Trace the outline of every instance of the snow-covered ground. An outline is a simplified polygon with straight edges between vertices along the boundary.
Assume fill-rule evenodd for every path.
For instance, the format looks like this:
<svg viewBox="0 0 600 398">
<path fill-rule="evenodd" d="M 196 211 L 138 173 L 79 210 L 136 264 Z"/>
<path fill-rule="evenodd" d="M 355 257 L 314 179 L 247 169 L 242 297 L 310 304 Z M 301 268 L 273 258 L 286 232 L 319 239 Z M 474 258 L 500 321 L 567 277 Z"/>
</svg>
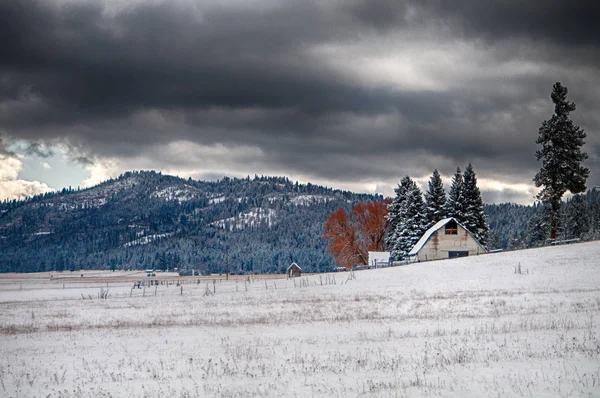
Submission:
<svg viewBox="0 0 600 398">
<path fill-rule="evenodd" d="M 191 200 L 199 197 L 202 195 L 201 191 L 193 187 L 186 185 L 182 187 L 175 187 L 171 186 L 155 192 L 150 196 L 161 198 L 168 201 L 174 201 L 183 202 Z"/>
<path fill-rule="evenodd" d="M 246 212 L 241 212 L 236 216 L 212 222 L 211 225 L 224 229 L 228 228 L 230 231 L 239 230 L 250 227 L 259 227 L 262 223 L 266 223 L 270 227 L 272 226 L 276 217 L 277 213 L 275 210 L 268 208 L 253 208 Z"/>
<path fill-rule="evenodd" d="M 154 241 L 158 239 L 162 239 L 174 235 L 174 233 L 163 233 L 161 234 L 156 234 L 144 236 L 142 237 L 126 243 L 122 246 L 127 247 L 139 245 L 144 245 Z"/>
<path fill-rule="evenodd" d="M 475 396 L 600 396 L 600 242 L 487 255 L 351 273 L 313 275 L 295 279 L 237 279 L 228 281 L 192 280 L 182 286 L 166 285 L 131 290 L 131 284 L 117 281 L 108 284 L 109 299 L 96 298 L 105 283 L 65 284 L 60 280 L 0 277 L 0 396 L 74 397 L 281 396 L 377 396 Z M 522 274 L 514 274 L 520 262 Z"/>
<path fill-rule="evenodd" d="M 325 203 L 331 201 L 336 200 L 336 198 L 332 196 L 322 195 L 309 195 L 305 194 L 303 195 L 298 195 L 290 199 L 290 203 L 296 206 L 305 206 L 310 205 L 316 203 Z"/>
</svg>

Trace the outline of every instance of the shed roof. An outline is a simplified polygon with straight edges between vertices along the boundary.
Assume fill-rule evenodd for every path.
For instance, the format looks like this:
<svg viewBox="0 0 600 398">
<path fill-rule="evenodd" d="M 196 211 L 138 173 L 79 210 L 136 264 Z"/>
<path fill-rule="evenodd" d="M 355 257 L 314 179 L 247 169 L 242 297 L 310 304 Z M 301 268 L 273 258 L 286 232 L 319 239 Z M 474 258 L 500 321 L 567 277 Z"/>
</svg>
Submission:
<svg viewBox="0 0 600 398">
<path fill-rule="evenodd" d="M 481 247 L 481 245 L 468 229 L 454 218 L 450 217 L 439 221 L 425 232 L 423 236 L 419 240 L 411 250 L 407 256 L 413 256 L 417 255 L 433 234 L 435 232 L 440 229 L 453 219 L 458 225 L 460 225 Z"/>
<path fill-rule="evenodd" d="M 287 269 L 289 272 L 290 268 L 291 268 L 295 265 L 297 268 L 301 270 L 301 268 L 297 263 L 293 262 Z"/>
</svg>

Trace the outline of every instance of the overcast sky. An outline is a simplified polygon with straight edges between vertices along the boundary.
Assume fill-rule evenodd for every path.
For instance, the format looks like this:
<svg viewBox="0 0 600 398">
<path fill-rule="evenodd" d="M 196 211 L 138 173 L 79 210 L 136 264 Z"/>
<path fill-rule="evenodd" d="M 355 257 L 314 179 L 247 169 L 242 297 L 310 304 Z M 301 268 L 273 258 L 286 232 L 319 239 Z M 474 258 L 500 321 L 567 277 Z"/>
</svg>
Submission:
<svg viewBox="0 0 600 398">
<path fill-rule="evenodd" d="M 66 186 L 89 186 L 130 169 L 154 169 L 186 177 L 213 179 L 225 176 L 284 175 L 296 180 L 364 192 L 389 194 L 406 173 L 424 184 L 435 167 L 448 179 L 457 167 L 473 163 L 485 201 L 531 203 L 537 191 L 531 180 L 539 168 L 535 156 L 538 127 L 554 112 L 550 94 L 556 80 L 569 88 L 569 99 L 578 105 L 571 118 L 587 132 L 587 166 L 592 171 L 588 185 L 600 184 L 600 6 L 596 1 L 558 0 L 533 1 L 335 0 L 260 0 L 146 1 L 114 0 L 1 0 L 0 5 L 0 199 L 20 197 Z"/>
</svg>

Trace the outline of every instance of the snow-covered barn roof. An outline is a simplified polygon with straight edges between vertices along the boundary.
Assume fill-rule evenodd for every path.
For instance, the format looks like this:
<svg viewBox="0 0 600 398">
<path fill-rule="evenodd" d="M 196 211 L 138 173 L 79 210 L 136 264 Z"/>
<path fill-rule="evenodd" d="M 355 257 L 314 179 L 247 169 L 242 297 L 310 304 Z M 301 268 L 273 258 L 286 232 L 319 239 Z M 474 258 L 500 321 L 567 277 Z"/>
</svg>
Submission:
<svg viewBox="0 0 600 398">
<path fill-rule="evenodd" d="M 439 221 L 425 232 L 423 236 L 419 240 L 411 250 L 407 256 L 414 256 L 418 254 L 418 253 L 423 247 L 427 242 L 434 232 L 440 229 L 452 220 L 453 220 L 465 230 L 477 243 L 481 245 L 479 242 L 468 229 L 454 218 L 450 217 Z"/>
<path fill-rule="evenodd" d="M 301 268 L 297 263 L 293 262 L 287 269 L 289 272 L 290 268 L 291 268 L 295 265 L 297 268 L 301 270 Z"/>
</svg>

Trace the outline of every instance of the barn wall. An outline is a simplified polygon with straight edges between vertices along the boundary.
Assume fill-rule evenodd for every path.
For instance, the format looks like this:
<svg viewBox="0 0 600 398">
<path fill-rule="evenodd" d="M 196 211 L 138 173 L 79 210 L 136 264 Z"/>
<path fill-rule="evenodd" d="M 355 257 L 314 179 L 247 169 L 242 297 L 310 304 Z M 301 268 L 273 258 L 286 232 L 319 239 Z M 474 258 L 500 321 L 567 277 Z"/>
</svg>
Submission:
<svg viewBox="0 0 600 398">
<path fill-rule="evenodd" d="M 445 259 L 449 258 L 448 251 L 457 251 L 466 250 L 469 252 L 469 256 L 486 253 L 484 249 L 465 229 L 458 225 L 458 235 L 445 235 L 445 226 L 433 233 L 428 241 L 418 253 L 418 260 L 423 261 Z"/>
</svg>

